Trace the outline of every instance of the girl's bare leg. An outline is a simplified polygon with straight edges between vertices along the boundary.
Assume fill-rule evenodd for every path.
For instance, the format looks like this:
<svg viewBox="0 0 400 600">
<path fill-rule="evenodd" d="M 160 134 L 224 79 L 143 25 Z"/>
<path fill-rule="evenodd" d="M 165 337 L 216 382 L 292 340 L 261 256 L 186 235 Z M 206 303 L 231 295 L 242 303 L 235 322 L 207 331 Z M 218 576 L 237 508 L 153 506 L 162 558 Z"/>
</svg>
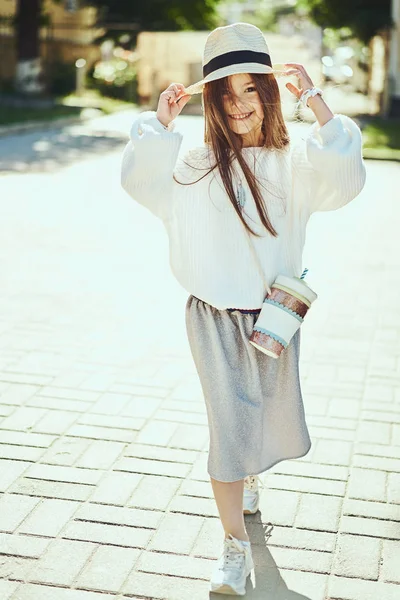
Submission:
<svg viewBox="0 0 400 600">
<path fill-rule="evenodd" d="M 212 488 L 222 524 L 225 532 L 226 539 L 229 533 L 240 540 L 250 541 L 245 527 L 243 507 L 244 480 L 232 482 L 221 482 L 210 477 Z"/>
</svg>

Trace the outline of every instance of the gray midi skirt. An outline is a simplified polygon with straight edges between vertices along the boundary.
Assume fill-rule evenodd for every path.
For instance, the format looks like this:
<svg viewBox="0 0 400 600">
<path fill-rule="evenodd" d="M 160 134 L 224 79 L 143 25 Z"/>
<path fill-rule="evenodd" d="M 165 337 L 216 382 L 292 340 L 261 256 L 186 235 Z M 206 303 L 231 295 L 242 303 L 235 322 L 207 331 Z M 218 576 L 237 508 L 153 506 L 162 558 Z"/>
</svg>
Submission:
<svg viewBox="0 0 400 600">
<path fill-rule="evenodd" d="M 237 481 L 251 475 L 260 474 L 282 460 L 301 457 L 309 452 L 311 441 L 305 419 L 299 372 L 300 328 L 277 360 L 267 355 L 248 342 L 259 313 L 244 313 L 237 310 L 220 310 L 190 294 L 186 304 L 185 316 L 188 340 L 205 399 L 209 429 L 208 473 L 214 479 L 225 482 Z"/>
</svg>

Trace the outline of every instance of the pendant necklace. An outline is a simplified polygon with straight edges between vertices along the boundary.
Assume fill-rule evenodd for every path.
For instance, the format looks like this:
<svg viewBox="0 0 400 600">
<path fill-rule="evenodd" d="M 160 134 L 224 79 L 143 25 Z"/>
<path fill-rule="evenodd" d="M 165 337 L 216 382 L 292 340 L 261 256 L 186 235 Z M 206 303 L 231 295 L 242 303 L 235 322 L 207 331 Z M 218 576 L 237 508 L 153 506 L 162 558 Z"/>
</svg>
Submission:
<svg viewBox="0 0 400 600">
<path fill-rule="evenodd" d="M 246 196 L 244 188 L 241 180 L 240 180 L 237 186 L 236 193 L 236 199 L 239 209 L 242 210 L 245 204 L 246 200 Z"/>
</svg>

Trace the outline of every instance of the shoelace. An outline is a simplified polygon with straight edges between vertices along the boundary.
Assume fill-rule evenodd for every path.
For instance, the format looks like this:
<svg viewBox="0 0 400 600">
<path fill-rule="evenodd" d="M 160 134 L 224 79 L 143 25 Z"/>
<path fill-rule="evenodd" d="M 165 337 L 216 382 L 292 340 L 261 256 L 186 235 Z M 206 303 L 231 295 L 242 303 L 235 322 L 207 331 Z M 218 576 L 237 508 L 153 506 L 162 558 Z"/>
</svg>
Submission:
<svg viewBox="0 0 400 600">
<path fill-rule="evenodd" d="M 224 561 L 223 566 L 224 570 L 229 569 L 233 569 L 240 568 L 245 558 L 244 550 L 236 544 L 234 540 L 226 540 L 224 549 L 223 553 L 224 557 Z"/>
<path fill-rule="evenodd" d="M 244 489 L 245 489 L 256 492 L 257 488 L 258 487 L 265 488 L 265 486 L 261 480 L 257 475 L 253 476 L 248 476 L 245 480 L 244 485 Z M 258 482 L 258 486 L 257 485 Z"/>
</svg>

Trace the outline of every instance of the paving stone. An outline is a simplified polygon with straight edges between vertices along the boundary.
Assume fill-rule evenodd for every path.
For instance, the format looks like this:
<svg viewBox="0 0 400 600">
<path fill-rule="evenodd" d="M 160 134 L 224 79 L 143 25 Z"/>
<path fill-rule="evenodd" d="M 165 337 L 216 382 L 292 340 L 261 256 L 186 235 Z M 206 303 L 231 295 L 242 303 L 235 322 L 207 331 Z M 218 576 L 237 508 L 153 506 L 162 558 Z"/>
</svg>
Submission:
<svg viewBox="0 0 400 600">
<path fill-rule="evenodd" d="M 36 564 L 37 559 L 33 558 L 26 558 L 18 556 L 12 556 L 2 555 L 0 562 L 0 581 L 3 579 L 8 579 L 18 581 L 26 581 L 27 573 L 31 570 L 32 566 Z"/>
<path fill-rule="evenodd" d="M 380 576 L 384 581 L 400 584 L 400 571 L 399 567 L 400 555 L 400 541 L 383 540 L 382 557 L 382 562 Z"/>
<path fill-rule="evenodd" d="M 69 427 L 77 420 L 80 415 L 79 412 L 56 410 L 49 410 L 46 415 L 35 424 L 34 431 L 41 433 L 57 434 L 60 435 L 66 432 Z"/>
<path fill-rule="evenodd" d="M 400 530 L 398 522 L 381 520 L 369 518 L 358 517 L 342 516 L 340 527 L 342 532 L 351 533 L 364 536 L 371 536 L 380 538 L 384 538 L 396 540 L 400 540 Z"/>
<path fill-rule="evenodd" d="M 152 420 L 147 423 L 136 437 L 135 442 L 143 444 L 153 444 L 157 446 L 164 446 L 168 444 L 177 428 L 179 426 L 173 422 Z"/>
<path fill-rule="evenodd" d="M 379 598 L 386 600 L 398 600 L 399 589 L 398 585 L 380 582 L 359 580 L 350 578 L 332 576 L 328 585 L 329 600 L 375 600 Z"/>
<path fill-rule="evenodd" d="M 400 425 L 396 424 L 395 424 L 391 427 L 393 427 L 393 434 L 392 443 L 395 445 L 400 446 Z M 388 423 L 387 426 L 388 424 L 390 428 L 390 426 Z"/>
<path fill-rule="evenodd" d="M 114 505 L 125 505 L 132 496 L 135 489 L 143 477 L 143 475 L 139 474 L 123 473 L 111 472 L 106 474 L 105 474 L 99 484 L 97 485 L 91 498 L 91 502 L 96 502 Z"/>
<path fill-rule="evenodd" d="M 388 501 L 393 503 L 400 504 L 400 473 L 388 473 Z"/>
<path fill-rule="evenodd" d="M 344 496 L 346 487 L 346 483 L 341 481 L 334 481 L 325 479 L 309 478 L 286 475 L 275 474 L 271 474 L 266 477 L 266 481 L 268 488 L 286 490 L 292 490 L 302 492 L 310 492 L 323 495 Z"/>
<path fill-rule="evenodd" d="M 203 524 L 190 554 L 194 556 L 213 559 L 217 559 L 220 555 L 222 551 L 224 535 L 224 530 L 220 519 L 203 519 Z"/>
<path fill-rule="evenodd" d="M 213 491 L 210 481 L 198 481 L 190 479 L 184 479 L 179 489 L 179 494 L 181 495 L 194 496 L 204 498 L 214 498 Z"/>
<path fill-rule="evenodd" d="M 398 505 L 382 502 L 369 501 L 349 499 L 344 499 L 343 514 L 350 516 L 360 516 L 369 518 L 370 517 L 385 520 L 400 521 L 400 513 Z"/>
<path fill-rule="evenodd" d="M 367 469 L 376 469 L 380 471 L 393 472 L 400 473 L 400 459 L 396 458 L 386 458 L 379 456 L 367 456 L 356 454 L 354 456 L 353 463 L 355 466 Z"/>
<path fill-rule="evenodd" d="M 79 413 L 86 412 L 91 405 L 91 402 L 87 402 L 82 400 L 75 400 L 69 399 L 55 398 L 48 396 L 33 396 L 26 402 L 26 406 L 50 409 L 52 410 Z"/>
<path fill-rule="evenodd" d="M 156 574 L 133 571 L 129 577 L 123 588 L 124 595 L 126 594 L 155 599 L 174 600 L 202 600 L 209 595 L 209 582 L 203 580 L 189 579 L 181 577 L 168 576 L 168 577 Z"/>
<path fill-rule="evenodd" d="M 109 544 L 116 546 L 136 548 L 143 548 L 148 545 L 149 540 L 154 530 L 136 527 L 130 527 L 89 522 L 79 521 L 69 522 L 62 534 L 63 538 L 74 540 L 88 541 L 96 543 Z"/>
<path fill-rule="evenodd" d="M 334 416 L 318 416 L 312 415 L 307 418 L 307 423 L 313 426 L 320 427 L 325 427 L 331 429 L 337 429 L 353 431 L 356 430 L 358 423 L 357 419 L 333 417 Z"/>
<path fill-rule="evenodd" d="M 15 407 L 12 405 L 7 405 L 0 403 L 0 417 L 5 417 L 10 415 L 15 411 Z"/>
<path fill-rule="evenodd" d="M 73 516 L 79 506 L 77 502 L 57 499 L 50 499 L 44 498 L 40 502 L 25 520 L 19 528 L 17 532 L 32 535 L 38 535 L 52 537 L 56 537 Z"/>
<path fill-rule="evenodd" d="M 99 469 L 106 470 L 111 468 L 124 449 L 125 444 L 118 442 L 95 440 L 90 445 L 79 458 L 76 462 L 74 466 L 95 469 Z"/>
<path fill-rule="evenodd" d="M 47 498 L 54 498 L 85 501 L 89 498 L 95 489 L 94 485 L 57 482 L 35 479 L 26 478 L 24 477 L 15 482 L 9 489 L 9 491 L 18 494 L 24 494 L 28 496 L 37 496 Z"/>
<path fill-rule="evenodd" d="M 72 467 L 56 465 L 37 464 L 30 466 L 25 475 L 27 477 L 37 479 L 41 479 L 49 481 L 73 483 L 95 485 L 101 479 L 102 473 L 96 470 L 84 468 Z"/>
<path fill-rule="evenodd" d="M 376 410 L 362 410 L 362 419 L 365 421 L 369 421 L 381 423 L 400 423 L 400 413 L 380 411 Z"/>
<path fill-rule="evenodd" d="M 1 392 L 1 403 L 6 404 L 20 406 L 29 398 L 33 396 L 40 388 L 37 386 L 25 384 L 21 384 L 9 384 L 6 389 Z"/>
<path fill-rule="evenodd" d="M 94 373 L 85 379 L 79 386 L 80 389 L 88 390 L 105 391 L 114 383 L 115 379 L 115 373 L 103 371 Z"/>
<path fill-rule="evenodd" d="M 386 499 L 386 491 L 387 475 L 382 471 L 367 469 L 353 468 L 349 477 L 348 492 L 348 496 L 351 498 L 368 500 L 385 501 Z"/>
<path fill-rule="evenodd" d="M 0 444 L 0 451 L 2 458 L 12 460 L 20 460 L 32 462 L 39 460 L 44 453 L 46 449 L 40 448 L 27 446 L 23 446 L 4 444 Z"/>
<path fill-rule="evenodd" d="M 28 558 L 39 558 L 44 552 L 51 541 L 43 538 L 5 533 L 0 533 L 0 555 L 7 555 Z"/>
<path fill-rule="evenodd" d="M 94 414 L 91 411 L 80 416 L 79 420 L 79 424 L 109 428 L 125 430 L 132 430 L 134 429 L 139 430 L 144 425 L 145 421 L 144 419 L 139 419 L 134 417 Z"/>
<path fill-rule="evenodd" d="M 380 540 L 371 537 L 354 535 L 341 534 L 338 538 L 338 542 L 335 559 L 333 566 L 333 573 L 340 576 L 376 580 L 378 579 L 381 544 Z"/>
<path fill-rule="evenodd" d="M 0 430 L 0 444 L 10 444 L 40 448 L 48 448 L 56 440 L 55 436 L 51 435 L 36 433 L 4 430 Z"/>
<path fill-rule="evenodd" d="M 302 595 L 309 600 L 325 600 L 326 598 L 325 591 L 327 587 L 328 579 L 326 575 L 301 571 L 280 569 L 279 572 L 285 584 L 287 585 L 288 589 L 294 592 L 298 595 Z"/>
<path fill-rule="evenodd" d="M 317 443 L 313 458 L 314 461 L 320 463 L 324 463 L 336 465 L 349 465 L 352 453 L 352 443 L 350 442 L 324 439 L 320 439 Z"/>
<path fill-rule="evenodd" d="M 121 412 L 121 416 L 126 416 L 146 419 L 150 419 L 154 414 L 158 407 L 162 404 L 163 400 L 162 398 L 155 398 L 135 396 L 129 399 L 127 403 L 124 407 Z"/>
<path fill-rule="evenodd" d="M 296 549 L 314 550 L 331 553 L 335 549 L 336 538 L 335 534 L 326 532 L 311 530 L 299 529 L 292 527 L 285 527 L 274 525 L 270 533 L 266 533 L 266 537 L 260 535 L 260 524 L 256 521 L 249 518 L 245 526 L 253 546 L 258 545 L 264 546 L 268 543 L 268 547 L 273 546 L 277 546 Z"/>
<path fill-rule="evenodd" d="M 42 462 L 47 464 L 58 465 L 71 466 L 75 464 L 80 456 L 88 449 L 92 442 L 91 440 L 87 439 L 64 437 L 62 437 L 57 439 L 42 457 Z"/>
<path fill-rule="evenodd" d="M 130 399 L 130 395 L 123 394 L 103 393 L 100 397 L 91 407 L 91 413 L 99 414 L 104 415 L 119 415 Z"/>
<path fill-rule="evenodd" d="M 132 526 L 156 529 L 163 516 L 162 512 L 151 510 L 144 510 L 132 508 L 110 506 L 87 503 L 80 506 L 75 515 L 76 520 L 90 521 L 111 524 Z"/>
<path fill-rule="evenodd" d="M 20 431 L 27 431 L 32 430 L 35 425 L 47 412 L 45 409 L 28 407 L 18 407 L 11 415 L 3 419 L 0 426 L 1 429 L 15 430 Z"/>
<path fill-rule="evenodd" d="M 183 478 L 187 476 L 191 468 L 191 465 L 175 462 L 163 462 L 159 460 L 153 460 L 125 457 L 124 457 L 117 461 L 114 467 L 116 471 L 123 471 L 135 473 L 139 473 L 175 477 L 179 477 Z"/>
<path fill-rule="evenodd" d="M 318 439 L 322 438 L 327 440 L 348 441 L 352 442 L 354 439 L 354 431 L 347 429 L 341 429 L 326 427 L 321 427 L 311 425 L 310 424 L 308 428 L 310 433 L 311 438 Z"/>
<path fill-rule="evenodd" d="M 190 554 L 191 550 L 199 535 L 205 518 L 189 515 L 185 515 L 177 513 L 168 513 L 162 520 L 157 530 L 154 534 L 148 547 L 149 550 L 155 550 L 161 552 L 172 552 L 176 554 Z"/>
<path fill-rule="evenodd" d="M 100 546 L 95 551 L 89 562 L 78 577 L 77 586 L 84 589 L 114 592 L 118 592 L 132 569 L 141 553 L 139 549 L 122 548 L 107 546 Z"/>
<path fill-rule="evenodd" d="M 207 425 L 207 417 L 205 409 L 201 413 L 197 412 L 184 411 L 174 410 L 169 410 L 161 408 L 156 411 L 155 418 L 162 420 L 183 423 L 199 425 Z"/>
<path fill-rule="evenodd" d="M 272 468 L 270 472 L 275 473 L 322 479 L 328 479 L 342 481 L 346 482 L 348 477 L 349 470 L 347 466 L 341 466 L 312 463 L 308 463 L 296 460 L 290 460 L 279 463 Z"/>
<path fill-rule="evenodd" d="M 392 423 L 377 423 L 369 421 L 361 421 L 358 428 L 357 433 L 357 440 L 360 442 L 366 442 L 378 444 L 389 444 L 391 440 Z"/>
<path fill-rule="evenodd" d="M 157 385 L 139 385 L 124 383 L 116 383 L 109 387 L 109 392 L 120 393 L 124 393 L 137 396 L 149 397 L 164 398 L 170 393 L 170 389 L 165 387 L 161 387 Z"/>
<path fill-rule="evenodd" d="M 5 494 L 0 497 L 0 531 L 12 533 L 32 511 L 38 503 L 40 499 L 14 494 Z"/>
<path fill-rule="evenodd" d="M 361 406 L 361 401 L 350 398 L 331 398 L 329 405 L 329 415 L 335 417 L 341 417 L 352 418 L 357 419 L 360 412 Z"/>
<path fill-rule="evenodd" d="M 74 437 L 112 441 L 128 443 L 133 441 L 136 437 L 137 431 L 133 430 L 117 429 L 109 427 L 101 427 L 78 424 L 74 424 L 67 432 L 68 435 Z M 137 423 L 137 429 L 140 429 L 141 424 Z"/>
<path fill-rule="evenodd" d="M 57 539 L 52 541 L 43 555 L 29 573 L 28 580 L 33 583 L 42 583 L 66 586 L 71 586 L 74 582 L 93 553 L 96 547 L 94 544 L 80 542 L 61 539 Z"/>
<path fill-rule="evenodd" d="M 136 487 L 133 494 L 128 503 L 128 506 L 158 510 L 165 510 L 175 495 L 181 483 L 180 479 L 169 477 L 159 477 L 151 475 L 143 475 L 139 483 Z"/>
<path fill-rule="evenodd" d="M 97 400 L 100 394 L 96 391 L 89 391 L 77 389 L 55 387 L 49 386 L 44 386 L 37 395 L 44 396 L 49 396 L 55 398 L 67 399 L 76 400 L 81 400 L 87 402 L 93 402 Z"/>
<path fill-rule="evenodd" d="M 267 492 L 260 495 L 260 511 L 264 522 L 266 520 L 276 525 L 288 526 L 292 526 L 295 520 L 295 516 L 299 505 L 300 495 L 298 492 L 293 492 L 277 490 L 265 490 Z"/>
<path fill-rule="evenodd" d="M 185 496 L 175 496 L 169 505 L 169 511 L 203 516 L 218 516 L 218 512 L 214 499 L 200 498 Z"/>
<path fill-rule="evenodd" d="M 30 465 L 30 463 L 21 461 L 0 459 L 0 492 L 5 492 L 26 470 Z"/>
<path fill-rule="evenodd" d="M 177 554 L 144 551 L 140 556 L 135 566 L 135 570 L 151 573 L 171 575 L 176 576 L 180 576 L 184 573 L 185 577 L 198 580 L 201 579 L 209 581 L 215 561 L 207 559 Z"/>
<path fill-rule="evenodd" d="M 329 574 L 332 560 L 332 555 L 327 552 L 322 552 L 299 549 L 287 548 L 274 546 L 270 546 L 269 549 L 272 556 L 278 568 L 287 568 L 304 571 Z"/>
<path fill-rule="evenodd" d="M 192 464 L 197 455 L 197 451 L 179 449 L 166 447 L 154 446 L 143 444 L 133 443 L 126 448 L 123 456 L 130 457 L 159 460 L 164 461 Z"/>
<path fill-rule="evenodd" d="M 331 497 L 312 494 L 303 494 L 300 499 L 299 510 L 295 522 L 296 527 L 307 529 L 313 529 L 321 531 L 335 532 L 338 530 L 339 518 L 341 513 L 342 499 L 337 497 Z"/>
<path fill-rule="evenodd" d="M 2 579 L 4 580 L 0 580 L 0 597 L 4 600 L 10 600 L 11 597 L 19 585 L 19 583 L 17 582 L 9 581 Z"/>
<path fill-rule="evenodd" d="M 191 450 L 202 450 L 207 445 L 208 447 L 209 436 L 208 427 L 197 425 L 189 425 L 179 424 L 169 442 L 169 446 L 179 448 Z"/>
</svg>

